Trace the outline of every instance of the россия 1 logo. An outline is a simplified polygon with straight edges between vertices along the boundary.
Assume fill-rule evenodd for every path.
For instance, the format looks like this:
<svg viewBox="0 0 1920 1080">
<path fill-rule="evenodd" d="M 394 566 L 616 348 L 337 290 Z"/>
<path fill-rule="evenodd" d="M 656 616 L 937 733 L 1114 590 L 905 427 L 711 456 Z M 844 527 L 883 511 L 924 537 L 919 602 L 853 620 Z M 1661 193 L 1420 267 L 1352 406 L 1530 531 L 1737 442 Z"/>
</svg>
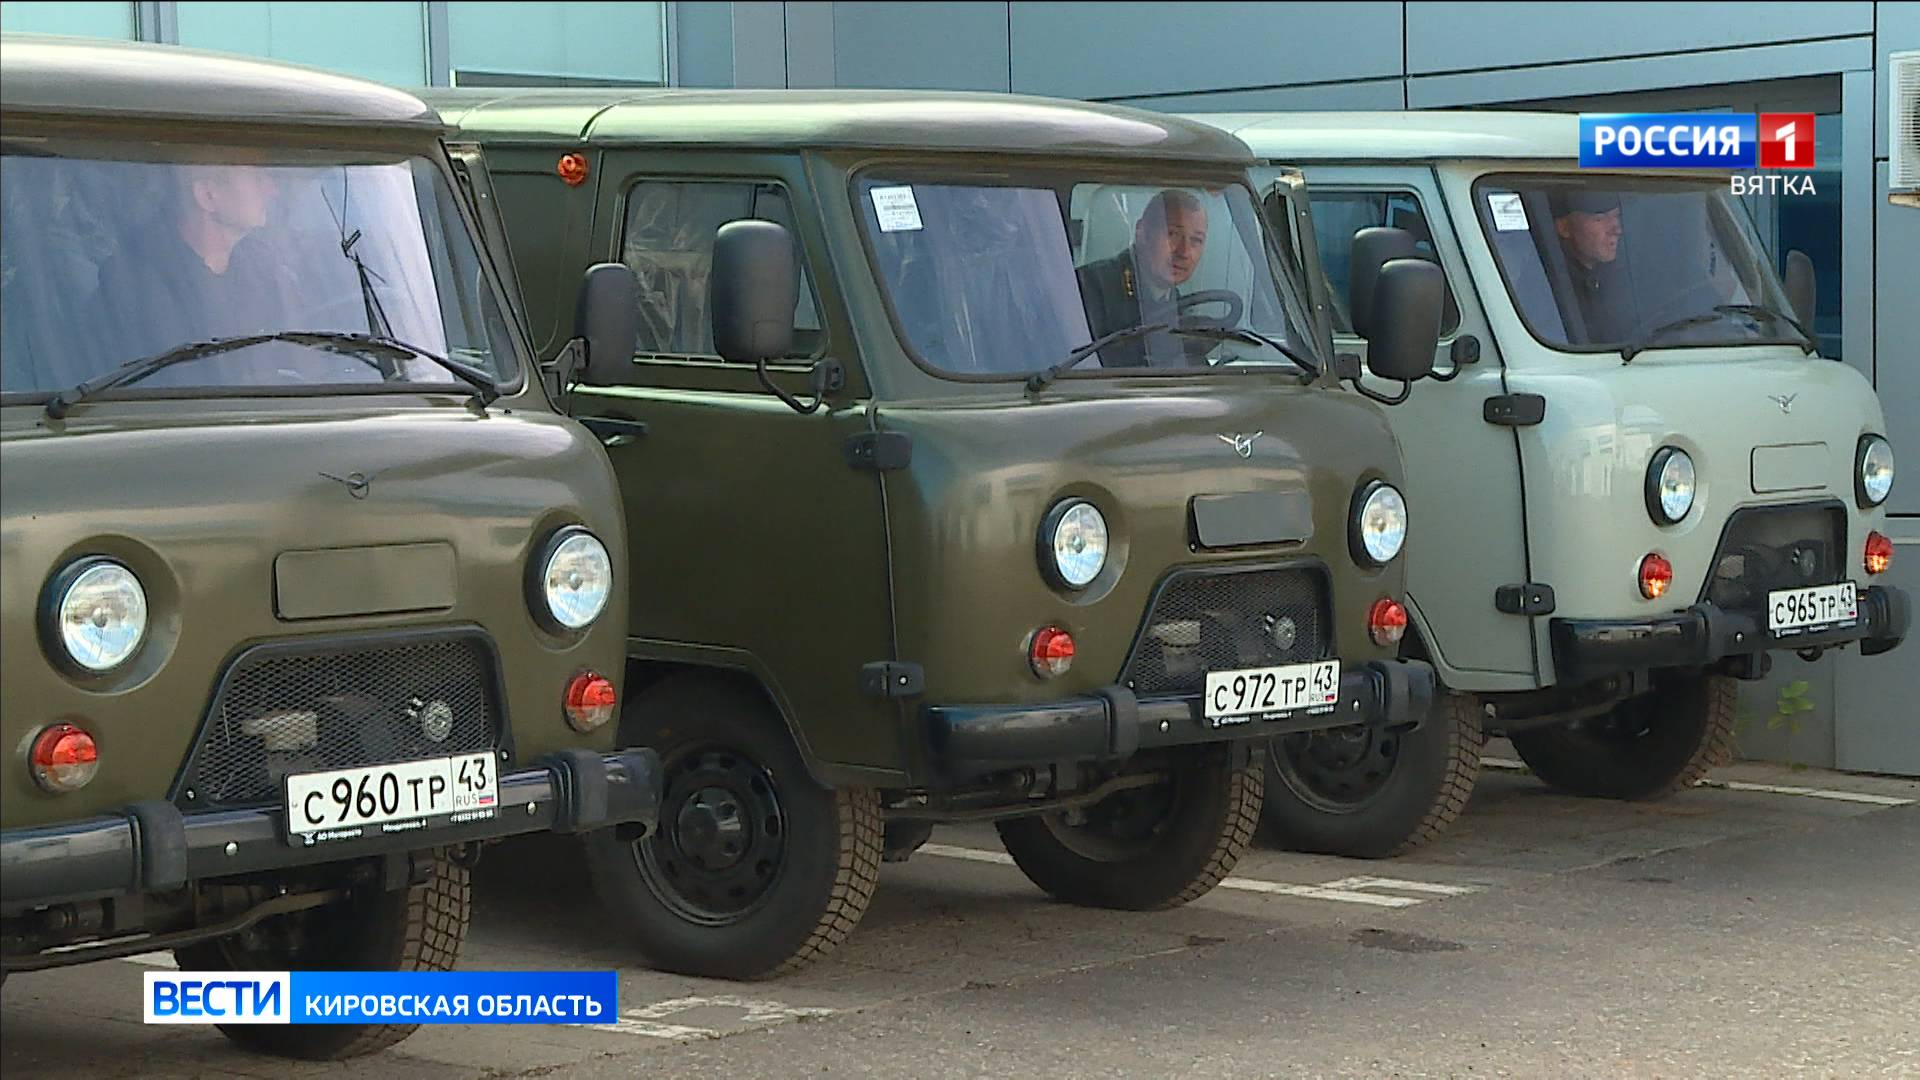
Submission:
<svg viewBox="0 0 1920 1080">
<path fill-rule="evenodd" d="M 1580 165 L 1584 168 L 1621 168 L 1756 169 L 1811 170 L 1815 164 L 1815 118 L 1813 114 L 1682 113 L 1678 114 L 1581 114 L 1580 119 Z M 1733 194 L 1815 194 L 1811 176 L 1804 174 L 1757 173 L 1730 177 Z"/>
</svg>

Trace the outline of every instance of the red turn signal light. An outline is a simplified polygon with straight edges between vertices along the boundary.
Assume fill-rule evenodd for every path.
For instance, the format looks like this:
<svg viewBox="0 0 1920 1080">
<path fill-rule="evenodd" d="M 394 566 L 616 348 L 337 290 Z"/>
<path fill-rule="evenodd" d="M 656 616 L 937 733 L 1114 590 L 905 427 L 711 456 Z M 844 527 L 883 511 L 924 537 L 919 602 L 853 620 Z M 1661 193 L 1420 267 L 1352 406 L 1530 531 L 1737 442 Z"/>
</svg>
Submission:
<svg viewBox="0 0 1920 1080">
<path fill-rule="evenodd" d="M 36 737 L 32 744 L 29 756 L 31 771 L 37 784 L 45 790 L 54 793 L 71 792 L 84 786 L 92 780 L 98 769 L 98 750 L 92 736 L 74 724 L 62 722 L 49 726 Z"/>
<path fill-rule="evenodd" d="M 1368 612 L 1368 627 L 1370 636 L 1377 645 L 1390 646 L 1399 643 L 1405 634 L 1409 620 L 1407 609 L 1397 600 L 1383 597 L 1374 603 Z"/>
<path fill-rule="evenodd" d="M 593 730 L 612 719 L 617 709 L 617 693 L 611 681 L 591 671 L 585 671 L 574 676 L 566 689 L 564 707 L 567 720 L 570 726 L 583 733 Z"/>
<path fill-rule="evenodd" d="M 1672 582 L 1674 574 L 1673 567 L 1669 560 L 1657 553 L 1648 553 L 1639 564 L 1638 581 L 1641 594 L 1648 599 L 1657 599 L 1667 591 Z"/>
<path fill-rule="evenodd" d="M 1032 638 L 1029 650 L 1030 663 L 1035 674 L 1044 679 L 1057 677 L 1065 674 L 1070 670 L 1075 653 L 1075 644 L 1071 635 L 1066 631 L 1057 627 L 1048 626 L 1036 631 Z"/>
<path fill-rule="evenodd" d="M 561 155 L 556 165 L 556 173 L 565 184 L 571 187 L 577 187 L 585 182 L 589 174 L 588 160 L 584 154 L 573 152 Z"/>
<path fill-rule="evenodd" d="M 1875 531 L 1869 533 L 1864 549 L 1864 568 L 1867 574 L 1876 575 L 1884 573 L 1889 569 L 1893 555 L 1893 542 L 1887 537 Z"/>
</svg>

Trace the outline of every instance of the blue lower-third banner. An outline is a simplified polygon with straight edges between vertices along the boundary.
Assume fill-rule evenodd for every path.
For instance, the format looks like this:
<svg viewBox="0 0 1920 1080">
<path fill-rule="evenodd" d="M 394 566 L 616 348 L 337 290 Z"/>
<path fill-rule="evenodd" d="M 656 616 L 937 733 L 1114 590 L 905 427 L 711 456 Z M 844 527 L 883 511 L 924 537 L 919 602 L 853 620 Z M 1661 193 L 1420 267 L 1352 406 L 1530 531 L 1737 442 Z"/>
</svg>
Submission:
<svg viewBox="0 0 1920 1080">
<path fill-rule="evenodd" d="M 384 972 L 380 971 L 222 972 L 148 971 L 144 973 L 144 1021 L 150 1024 L 335 1024 L 364 1023 L 483 1024 L 610 1024 L 618 1021 L 618 988 L 616 972 Z"/>
</svg>

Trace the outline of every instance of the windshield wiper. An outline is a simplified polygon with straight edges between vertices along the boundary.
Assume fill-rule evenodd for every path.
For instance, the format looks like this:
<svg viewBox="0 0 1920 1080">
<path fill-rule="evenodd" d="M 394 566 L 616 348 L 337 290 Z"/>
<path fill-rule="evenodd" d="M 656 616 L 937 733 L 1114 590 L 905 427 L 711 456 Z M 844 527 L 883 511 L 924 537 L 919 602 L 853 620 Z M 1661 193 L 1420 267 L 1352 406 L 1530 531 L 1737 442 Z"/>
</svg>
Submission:
<svg viewBox="0 0 1920 1080">
<path fill-rule="evenodd" d="M 1265 346 L 1272 349 L 1312 376 L 1318 376 L 1321 370 L 1318 363 L 1306 355 L 1267 335 L 1245 327 L 1225 328 L 1175 327 L 1172 332 L 1216 340 L 1234 340 Z M 1222 363 L 1232 362 L 1223 359 Z"/>
<path fill-rule="evenodd" d="M 1710 310 L 1675 319 L 1654 328 L 1622 348 L 1623 363 L 1628 363 L 1637 355 L 1652 347 L 1657 340 L 1671 332 L 1690 327 L 1708 324 L 1729 316 L 1742 316 L 1750 318 L 1769 318 L 1787 323 L 1801 336 L 1803 348 L 1810 352 L 1818 351 L 1812 336 L 1794 317 L 1765 306 L 1748 304 L 1721 304 Z"/>
<path fill-rule="evenodd" d="M 1063 372 L 1075 366 L 1107 346 L 1147 335 L 1151 333 L 1173 329 L 1170 324 L 1162 322 L 1136 325 L 1111 332 L 1072 350 L 1059 362 L 1030 376 L 1026 383 L 1027 392 L 1038 392 L 1055 380 Z"/>
<path fill-rule="evenodd" d="M 283 341 L 313 346 L 366 359 L 364 352 L 377 352 L 426 359 L 442 367 L 476 388 L 476 398 L 482 407 L 499 397 L 499 386 L 490 374 L 394 339 L 363 334 L 323 331 L 283 331 L 214 339 L 184 344 L 151 356 L 133 360 L 60 393 L 48 401 L 44 411 L 49 418 L 62 419 L 74 405 L 107 389 L 136 382 L 172 365 L 221 354 L 267 342 Z"/>
</svg>

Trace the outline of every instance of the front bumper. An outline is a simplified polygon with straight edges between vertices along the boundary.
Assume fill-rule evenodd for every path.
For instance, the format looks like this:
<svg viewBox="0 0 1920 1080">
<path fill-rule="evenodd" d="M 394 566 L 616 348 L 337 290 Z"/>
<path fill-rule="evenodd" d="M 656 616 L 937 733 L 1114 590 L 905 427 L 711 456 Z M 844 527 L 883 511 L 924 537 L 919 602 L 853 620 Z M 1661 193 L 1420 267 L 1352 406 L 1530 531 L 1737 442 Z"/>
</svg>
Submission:
<svg viewBox="0 0 1920 1080">
<path fill-rule="evenodd" d="M 1409 730 L 1427 719 L 1436 699 L 1436 678 L 1433 668 L 1423 661 L 1374 661 L 1341 673 L 1338 705 L 1331 713 L 1304 714 L 1281 720 L 1213 727 L 1205 719 L 1198 695 L 1139 699 L 1124 686 L 1108 686 L 1088 696 L 1030 705 L 928 706 L 924 712 L 930 757 L 934 770 L 947 782 L 962 782 L 1021 767 L 1067 763 L 1120 761 L 1143 749 L 1254 739 L 1361 723 Z"/>
<path fill-rule="evenodd" d="M 642 749 L 604 755 L 586 750 L 562 751 L 544 760 L 542 767 L 502 775 L 498 782 L 499 810 L 492 818 L 438 827 L 428 832 L 397 832 L 330 844 L 294 846 L 285 839 L 284 811 L 276 807 L 186 814 L 164 800 L 136 803 L 115 814 L 59 824 L 0 831 L 0 912 L 11 914 L 51 904 L 173 890 L 197 880 L 313 865 L 429 846 L 437 847 L 544 831 L 575 832 L 633 822 L 655 825 L 662 796 L 660 762 L 654 750 Z"/>
<path fill-rule="evenodd" d="M 1859 591 L 1860 618 L 1854 626 L 1778 639 L 1768 632 L 1763 618 L 1749 613 L 1728 611 L 1705 601 L 1673 615 L 1631 620 L 1551 619 L 1550 630 L 1556 677 L 1560 683 L 1581 682 L 1626 671 L 1712 665 L 1726 659 L 1774 650 L 1795 650 L 1860 643 L 1863 655 L 1873 655 L 1893 649 L 1905 639 L 1911 620 L 1911 602 L 1904 590 L 1886 586 L 1868 586 Z"/>
</svg>

